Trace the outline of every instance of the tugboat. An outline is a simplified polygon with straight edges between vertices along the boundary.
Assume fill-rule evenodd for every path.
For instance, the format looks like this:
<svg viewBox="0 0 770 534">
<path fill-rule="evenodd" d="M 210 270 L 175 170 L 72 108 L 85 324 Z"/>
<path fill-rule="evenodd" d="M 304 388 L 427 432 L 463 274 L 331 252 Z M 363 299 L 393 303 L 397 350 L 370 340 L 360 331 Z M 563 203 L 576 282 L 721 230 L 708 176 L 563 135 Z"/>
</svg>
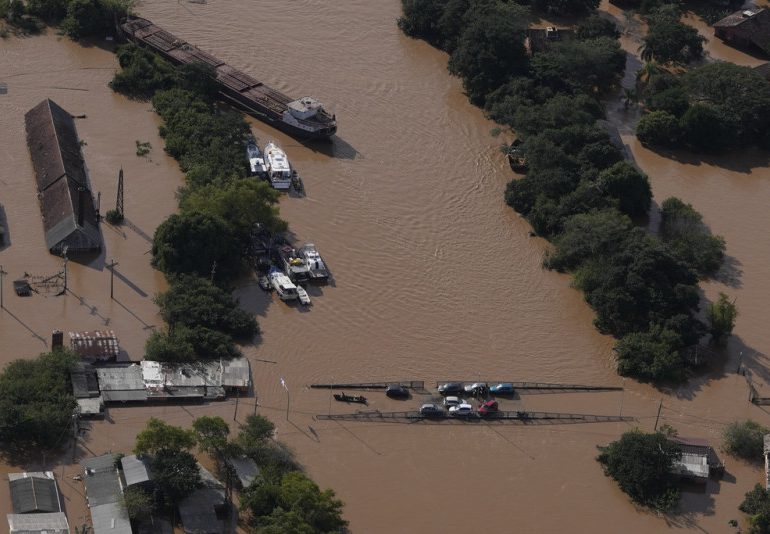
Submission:
<svg viewBox="0 0 770 534">
<path fill-rule="evenodd" d="M 308 243 L 299 249 L 297 253 L 300 258 L 303 259 L 307 267 L 309 279 L 315 281 L 325 281 L 329 279 L 330 274 L 324 261 L 318 252 L 314 244 Z"/>
<path fill-rule="evenodd" d="M 292 185 L 292 170 L 287 157 L 284 151 L 271 141 L 265 146 L 264 153 L 266 168 L 266 174 L 273 188 L 283 191 L 287 191 Z"/>
<path fill-rule="evenodd" d="M 280 298 L 285 301 L 296 300 L 298 297 L 297 288 L 285 274 L 279 270 L 274 268 L 269 272 L 268 279 Z"/>
<path fill-rule="evenodd" d="M 249 164 L 251 175 L 262 178 L 266 175 L 267 169 L 263 157 L 253 136 L 250 136 L 247 141 L 246 148 L 247 157 Z"/>
</svg>

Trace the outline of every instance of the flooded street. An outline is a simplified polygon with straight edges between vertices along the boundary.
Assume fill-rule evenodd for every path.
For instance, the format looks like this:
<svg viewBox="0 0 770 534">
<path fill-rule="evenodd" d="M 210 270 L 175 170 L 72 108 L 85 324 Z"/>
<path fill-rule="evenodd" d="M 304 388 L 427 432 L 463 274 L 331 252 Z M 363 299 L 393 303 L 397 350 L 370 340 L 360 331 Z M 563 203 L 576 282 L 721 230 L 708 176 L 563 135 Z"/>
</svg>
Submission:
<svg viewBox="0 0 770 534">
<path fill-rule="evenodd" d="M 747 416 L 770 426 L 770 415 L 748 403 L 745 378 L 735 374 L 740 352 L 761 394 L 770 396 L 767 368 L 770 340 L 767 327 L 770 175 L 767 154 L 751 151 L 701 162 L 685 154 L 678 160 L 651 153 L 622 131 L 640 167 L 650 175 L 657 204 L 673 194 L 694 205 L 714 233 L 725 236 L 729 258 L 723 281 L 704 284 L 706 299 L 724 291 L 735 299 L 740 313 L 726 363 L 678 390 L 665 392 L 627 379 L 625 392 L 527 395 L 502 403 L 501 408 L 632 416 L 636 422 L 580 425 L 443 425 L 315 421 L 313 414 L 353 412 L 356 407 L 330 401 L 328 391 L 307 389 L 309 383 L 396 380 L 482 379 L 623 385 L 614 368 L 612 340 L 595 332 L 592 312 L 566 276 L 541 269 L 545 240 L 529 237 L 530 226 L 503 203 L 503 189 L 513 175 L 490 132 L 495 126 L 463 96 L 460 81 L 447 75 L 446 55 L 401 34 L 396 25 L 401 2 L 342 2 L 296 1 L 178 3 L 143 1 L 139 14 L 290 96 L 314 95 L 337 117 L 339 130 L 332 146 L 306 146 L 250 118 L 258 142 L 277 141 L 303 178 L 308 196 L 282 198 L 281 211 L 298 242 L 314 242 L 335 275 L 333 284 L 310 290 L 314 306 L 306 312 L 262 292 L 253 280 L 244 280 L 237 290 L 242 306 L 256 313 L 264 336 L 244 350 L 251 360 L 261 413 L 277 423 L 278 433 L 321 487 L 332 487 L 344 501 L 353 533 L 505 531 L 532 532 L 608 532 L 648 533 L 668 529 L 724 533 L 746 491 L 760 480 L 762 470 L 722 455 L 729 475 L 700 492 L 685 492 L 680 515 L 664 518 L 636 509 L 594 461 L 597 449 L 633 426 L 652 431 L 661 400 L 660 422 L 676 426 L 681 436 L 708 438 L 716 446 L 724 424 Z M 165 287 L 162 275 L 149 267 L 150 238 L 158 224 L 177 207 L 174 193 L 183 181 L 176 163 L 164 154 L 151 104 L 126 100 L 106 87 L 118 63 L 110 51 L 77 45 L 51 35 L 0 41 L 0 81 L 8 84 L 8 95 L 0 95 L 0 197 L 12 244 L 0 252 L 5 272 L 5 310 L 0 311 L 0 354 L 4 362 L 48 350 L 51 330 L 114 329 L 129 359 L 140 360 L 145 339 L 161 322 L 151 298 Z M 49 276 L 62 268 L 62 260 L 46 252 L 31 163 L 24 137 L 23 114 L 47 96 L 81 119 L 76 121 L 94 191 L 102 191 L 102 212 L 113 207 L 118 169 L 125 169 L 127 226 L 101 225 L 107 251 L 88 264 L 68 263 L 70 294 L 22 299 L 12 294 L 10 282 L 26 273 Z M 157 416 L 173 424 L 188 425 L 200 414 L 219 414 L 233 424 L 254 411 L 254 397 L 205 405 L 114 408 L 86 434 L 77 451 L 83 456 L 130 449 L 148 417 Z M 71 526 L 87 515 L 69 452 L 65 456 L 64 492 Z M 368 392 L 371 410 L 402 411 L 429 401 L 429 395 L 399 402 Z M 707 46 L 713 56 L 727 50 L 745 65 L 755 61 L 720 44 Z M 109 297 L 109 259 L 118 261 L 113 302 Z M 152 143 L 149 157 L 136 157 L 136 140 Z M 0 502 L 7 502 L 7 484 L 2 483 Z M 63 469 L 48 459 L 46 468 Z"/>
</svg>

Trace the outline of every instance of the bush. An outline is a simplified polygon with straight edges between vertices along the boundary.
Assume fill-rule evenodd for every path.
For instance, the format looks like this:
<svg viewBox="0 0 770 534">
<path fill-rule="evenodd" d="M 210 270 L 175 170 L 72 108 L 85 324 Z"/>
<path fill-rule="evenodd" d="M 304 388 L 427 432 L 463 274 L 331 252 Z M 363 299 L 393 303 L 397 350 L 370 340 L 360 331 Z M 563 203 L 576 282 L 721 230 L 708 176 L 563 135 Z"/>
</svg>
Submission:
<svg viewBox="0 0 770 534">
<path fill-rule="evenodd" d="M 722 115 L 717 108 L 702 104 L 695 104 L 688 109 L 681 118 L 680 125 L 683 138 L 691 148 L 698 151 L 709 152 L 721 151 L 737 143 L 737 125 L 731 123 L 731 117 Z"/>
<path fill-rule="evenodd" d="M 683 203 L 680 199 L 672 197 L 665 200 L 661 206 L 661 224 L 659 234 L 662 239 L 674 254 L 702 276 L 713 275 L 718 271 L 723 261 L 725 245 L 724 239 L 718 236 L 713 236 L 709 230 L 702 222 L 702 217 L 691 205 Z"/>
<path fill-rule="evenodd" d="M 102 0 L 68 0 L 67 14 L 61 25 L 62 32 L 74 40 L 92 37 L 102 38 L 115 32 L 115 26 L 114 21 L 126 17 L 126 9 L 121 3 L 109 3 Z"/>
<path fill-rule="evenodd" d="M 763 456 L 763 438 L 770 430 L 751 420 L 747 420 L 742 422 L 734 422 L 727 426 L 723 433 L 723 447 L 726 452 L 734 456 L 750 461 L 759 462 Z"/>
<path fill-rule="evenodd" d="M 106 211 L 105 218 L 108 223 L 112 225 L 118 225 L 122 223 L 124 219 L 123 214 L 118 211 L 114 209 Z"/>
<path fill-rule="evenodd" d="M 674 146 L 681 137 L 679 122 L 676 117 L 665 111 L 653 111 L 642 116 L 637 126 L 636 134 L 640 142 L 645 145 L 668 147 Z"/>
<path fill-rule="evenodd" d="M 745 494 L 745 499 L 739 507 L 740 510 L 748 515 L 748 521 L 749 529 L 746 534 L 766 534 L 770 533 L 770 493 L 764 488 L 760 484 L 756 484 L 754 488 Z"/>
<path fill-rule="evenodd" d="M 738 314 L 734 302 L 730 302 L 725 294 L 720 292 L 718 302 L 710 303 L 707 310 L 707 315 L 710 327 L 710 333 L 712 337 L 712 342 L 719 346 L 725 346 L 728 338 L 731 334 L 734 327 L 736 318 Z"/>
<path fill-rule="evenodd" d="M 578 25 L 576 32 L 576 36 L 580 39 L 591 39 L 601 37 L 608 37 L 614 39 L 619 39 L 620 34 L 615 23 L 611 20 L 606 19 L 597 15 L 592 15 Z"/>
<path fill-rule="evenodd" d="M 532 7 L 536 10 L 549 15 L 564 16 L 572 16 L 583 15 L 594 11 L 599 5 L 599 0 L 531 0 Z"/>
<path fill-rule="evenodd" d="M 646 215 L 650 207 L 652 196 L 650 185 L 647 176 L 625 161 L 616 163 L 611 167 L 601 172 L 596 183 L 606 195 L 618 200 L 620 211 L 632 217 L 636 217 Z"/>
<path fill-rule="evenodd" d="M 243 356 L 228 334 L 200 326 L 193 329 L 183 326 L 177 326 L 168 333 L 154 332 L 146 342 L 146 360 L 179 363 L 184 363 L 199 360 L 227 360 Z"/>
<path fill-rule="evenodd" d="M 623 434 L 620 439 L 603 448 L 597 459 L 602 465 L 606 474 L 617 481 L 621 489 L 631 497 L 633 501 L 641 505 L 662 511 L 669 511 L 679 502 L 680 494 L 675 486 L 671 470 L 673 463 L 681 457 L 681 450 L 678 445 L 670 441 L 661 433 L 645 433 L 637 429 Z"/>
<path fill-rule="evenodd" d="M 706 39 L 699 35 L 696 29 L 680 21 L 681 13 L 680 8 L 673 4 L 666 4 L 652 11 L 648 16 L 648 33 L 645 37 L 641 54 L 641 58 L 648 61 L 654 59 L 660 63 L 669 63 L 686 64 L 701 57 L 703 52 L 703 43 Z"/>
<path fill-rule="evenodd" d="M 618 373 L 623 376 L 632 376 L 639 379 L 654 381 L 680 381 L 684 378 L 683 373 L 684 363 L 679 351 L 682 347 L 681 339 L 675 332 L 658 327 L 648 332 L 636 332 L 628 334 L 620 339 L 615 347 L 618 360 Z"/>
<path fill-rule="evenodd" d="M 158 91 L 170 88 L 175 83 L 176 75 L 173 67 L 159 56 L 134 44 L 121 45 L 117 50 L 117 55 L 121 68 L 115 75 L 113 79 L 109 84 L 112 89 L 131 98 L 146 100 L 150 98 Z"/>
</svg>

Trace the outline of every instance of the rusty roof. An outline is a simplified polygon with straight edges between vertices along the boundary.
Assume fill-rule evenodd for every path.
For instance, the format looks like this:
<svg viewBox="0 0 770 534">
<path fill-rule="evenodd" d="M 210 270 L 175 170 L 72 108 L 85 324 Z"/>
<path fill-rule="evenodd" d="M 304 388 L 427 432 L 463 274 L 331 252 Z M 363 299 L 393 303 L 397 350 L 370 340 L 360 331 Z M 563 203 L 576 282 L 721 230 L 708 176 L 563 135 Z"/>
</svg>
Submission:
<svg viewBox="0 0 770 534">
<path fill-rule="evenodd" d="M 97 224 L 93 198 L 88 186 L 86 170 L 75 125 L 71 115 L 50 99 L 46 99 L 30 110 L 25 116 L 27 140 L 35 172 L 47 244 L 50 251 L 58 254 L 66 244 L 73 252 L 85 250 L 97 250 L 101 248 L 101 239 Z"/>
</svg>

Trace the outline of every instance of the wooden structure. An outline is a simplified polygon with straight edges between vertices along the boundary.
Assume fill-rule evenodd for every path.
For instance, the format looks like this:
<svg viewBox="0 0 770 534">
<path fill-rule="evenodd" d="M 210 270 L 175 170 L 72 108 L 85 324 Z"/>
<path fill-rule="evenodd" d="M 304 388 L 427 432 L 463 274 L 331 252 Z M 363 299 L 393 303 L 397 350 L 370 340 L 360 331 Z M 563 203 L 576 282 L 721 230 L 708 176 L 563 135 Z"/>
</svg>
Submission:
<svg viewBox="0 0 770 534">
<path fill-rule="evenodd" d="M 745 48 L 756 48 L 766 53 L 770 53 L 770 10 L 764 9 L 739 10 L 713 24 L 715 36 L 734 46 Z"/>
<path fill-rule="evenodd" d="M 87 172 L 75 126 L 72 116 L 50 99 L 46 99 L 25 114 L 27 142 L 36 176 L 38 196 L 40 203 L 47 247 L 51 253 L 60 255 L 100 250 L 102 245 L 92 194 L 88 186 Z"/>
</svg>

